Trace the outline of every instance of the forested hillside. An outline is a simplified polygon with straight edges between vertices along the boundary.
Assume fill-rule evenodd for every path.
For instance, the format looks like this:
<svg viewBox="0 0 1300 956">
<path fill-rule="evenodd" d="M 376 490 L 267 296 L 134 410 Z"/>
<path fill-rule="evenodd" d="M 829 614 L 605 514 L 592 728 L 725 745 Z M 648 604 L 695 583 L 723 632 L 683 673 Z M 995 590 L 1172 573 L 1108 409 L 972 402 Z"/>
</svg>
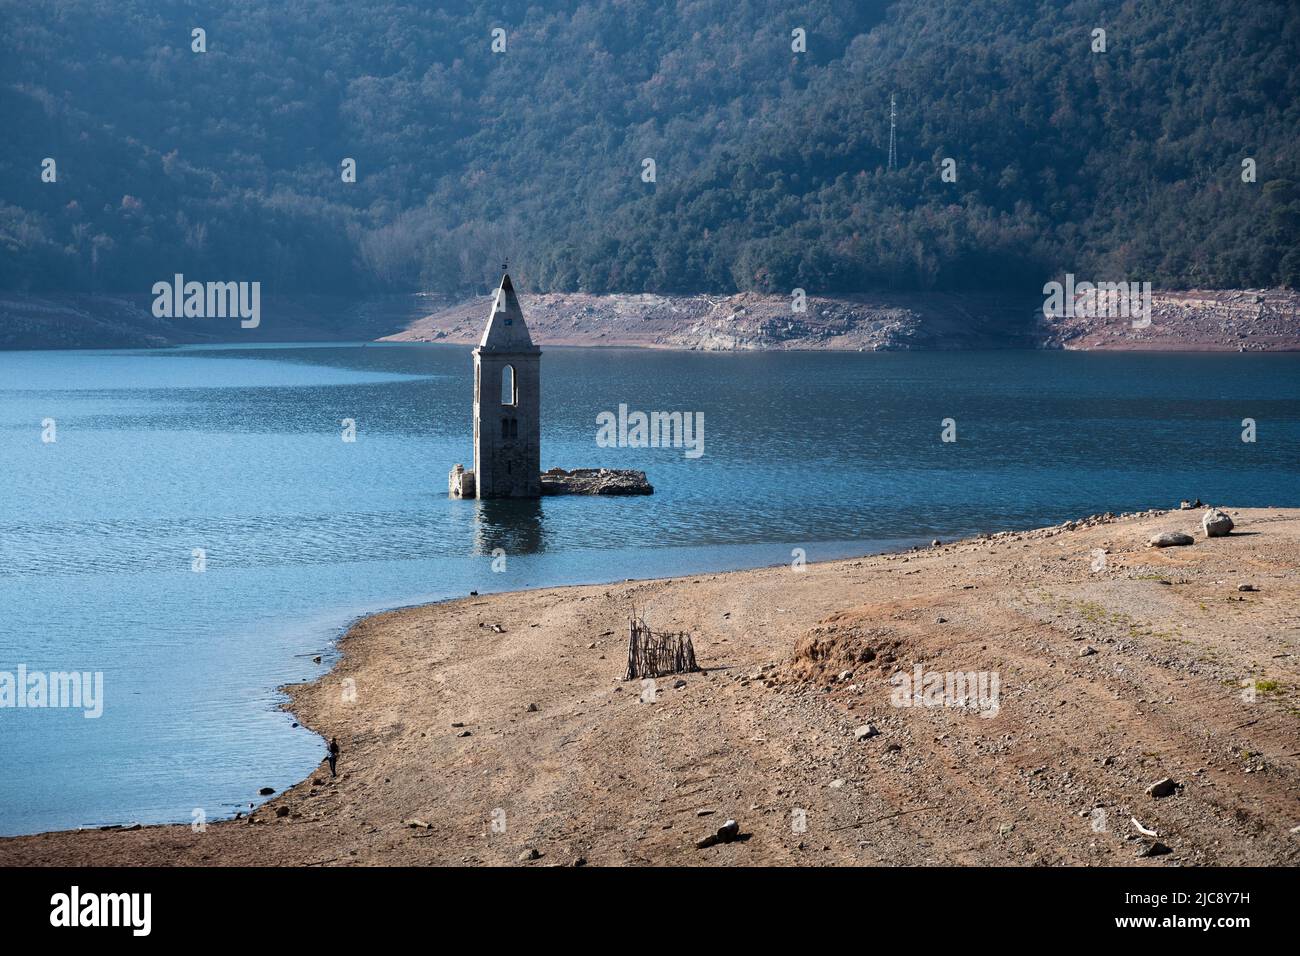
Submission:
<svg viewBox="0 0 1300 956">
<path fill-rule="evenodd" d="M 955 290 L 1034 285 L 1063 272 L 1177 288 L 1300 284 L 1300 7 L 1284 0 L 881 1 L 684 0 L 677 4 L 625 0 L 422 4 L 341 0 L 226 0 L 207 4 L 144 0 L 1 0 L 0 14 L 0 289 L 142 293 L 178 271 L 196 279 L 259 279 L 274 292 L 366 293 L 423 289 L 453 294 L 480 291 L 504 255 L 532 291 L 618 292 Z M 889 94 L 898 101 L 898 169 L 887 169 Z M 57 182 L 41 182 L 43 158 L 57 160 Z M 357 182 L 341 181 L 343 158 L 356 159 Z M 206 30 L 206 53 L 191 50 L 193 28 Z M 943 158 L 955 160 L 956 183 L 941 181 Z M 1256 161 L 1257 182 L 1241 181 L 1245 158 Z M 806 53 L 792 50 L 793 30 L 806 31 Z M 1106 52 L 1094 52 L 1093 29 L 1106 30 Z M 494 28 L 505 30 L 505 52 L 492 52 Z M 643 182 L 644 159 L 654 159 L 655 182 Z"/>
</svg>

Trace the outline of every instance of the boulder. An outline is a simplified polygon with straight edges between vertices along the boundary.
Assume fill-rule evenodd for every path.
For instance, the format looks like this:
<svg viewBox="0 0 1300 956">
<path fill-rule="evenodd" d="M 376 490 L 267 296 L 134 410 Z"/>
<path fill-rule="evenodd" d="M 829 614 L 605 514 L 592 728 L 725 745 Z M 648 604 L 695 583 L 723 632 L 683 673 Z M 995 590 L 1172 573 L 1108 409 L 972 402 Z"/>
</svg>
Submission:
<svg viewBox="0 0 1300 956">
<path fill-rule="evenodd" d="M 1146 791 L 1150 796 L 1157 799 L 1169 796 L 1175 793 L 1178 788 L 1178 784 L 1171 778 L 1165 778 L 1148 787 Z"/>
<path fill-rule="evenodd" d="M 1217 537 L 1228 536 L 1234 527 L 1234 523 L 1230 516 L 1218 509 L 1210 509 L 1203 515 L 1202 522 L 1207 537 Z"/>
<path fill-rule="evenodd" d="M 1195 542 L 1192 536 L 1182 532 L 1172 531 L 1164 531 L 1153 535 L 1148 542 L 1148 546 L 1159 548 L 1191 545 Z"/>
<path fill-rule="evenodd" d="M 705 849 L 723 843 L 731 843 L 739 838 L 739 825 L 735 820 L 729 819 L 716 831 L 696 841 L 695 845 L 697 849 Z"/>
</svg>

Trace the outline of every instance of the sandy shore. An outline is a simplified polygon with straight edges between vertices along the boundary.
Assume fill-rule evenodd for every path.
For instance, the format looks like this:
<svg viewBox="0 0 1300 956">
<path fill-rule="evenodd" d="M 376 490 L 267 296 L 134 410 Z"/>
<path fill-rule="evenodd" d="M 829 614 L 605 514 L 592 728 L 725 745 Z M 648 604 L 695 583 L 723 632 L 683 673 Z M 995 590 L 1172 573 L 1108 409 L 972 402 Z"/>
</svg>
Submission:
<svg viewBox="0 0 1300 956">
<path fill-rule="evenodd" d="M 727 864 L 1300 865 L 1300 510 L 1242 509 L 1233 536 L 1207 540 L 1199 530 L 1199 511 L 1157 513 L 981 538 L 907 553 L 734 573 L 474 597 L 369 617 L 346 634 L 339 667 L 317 682 L 291 687 L 292 707 L 306 725 L 339 739 L 343 754 L 336 781 L 324 769 L 244 818 L 193 832 L 188 826 L 54 833 L 0 840 L 0 864 Z M 690 629 L 703 673 L 658 680 L 652 703 L 622 677 L 628 609 L 634 604 L 657 629 Z M 997 672 L 1000 692 L 996 715 L 950 706 L 892 706 L 890 676 L 919 665 L 929 672 Z M 748 839 L 702 850 L 694 844 L 730 817 Z M 1152 532 L 1196 529 L 1194 546 L 1160 550 L 1145 547 Z M 1165 777 L 1179 785 L 1159 800 L 1145 790 Z M 1157 838 L 1171 853 L 1140 857 Z M 870 723 L 880 733 L 858 741 L 854 730 Z M 1143 837 L 1130 818 L 1160 835 Z"/>
</svg>

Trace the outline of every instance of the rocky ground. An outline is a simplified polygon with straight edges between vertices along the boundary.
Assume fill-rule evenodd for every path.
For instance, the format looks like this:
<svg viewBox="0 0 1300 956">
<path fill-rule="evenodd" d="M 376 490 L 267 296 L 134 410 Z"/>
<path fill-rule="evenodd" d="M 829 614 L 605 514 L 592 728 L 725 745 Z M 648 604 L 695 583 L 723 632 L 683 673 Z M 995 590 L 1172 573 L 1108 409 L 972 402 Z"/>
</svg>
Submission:
<svg viewBox="0 0 1300 956">
<path fill-rule="evenodd" d="M 1151 325 L 1135 330 L 1132 318 L 1039 318 L 1042 344 L 1046 347 L 1092 350 L 1294 351 L 1300 349 L 1300 292 L 1277 289 L 1251 290 L 1196 290 L 1181 292 L 1155 292 L 1152 296 Z"/>
<path fill-rule="evenodd" d="M 1290 351 L 1300 349 L 1300 293 L 1284 290 L 1231 290 L 1153 293 L 1151 326 L 1133 330 L 1131 318 L 1044 318 L 1042 298 L 946 293 L 888 294 L 808 298 L 805 313 L 793 313 L 790 297 L 747 293 L 728 296 L 595 295 L 558 293 L 520 297 L 534 339 L 544 345 L 606 345 L 708 350 L 842 350 L 861 351 L 927 349 L 1048 348 L 1116 350 Z M 386 341 L 477 343 L 490 300 L 483 298 L 435 309 Z"/>
<path fill-rule="evenodd" d="M 745 293 L 733 295 L 688 295 L 550 293 L 519 296 L 534 341 L 544 345 L 621 346 L 701 350 L 833 350 L 866 351 L 929 348 L 987 348 L 1032 347 L 1032 302 L 1022 297 L 933 293 L 807 297 L 805 312 L 793 312 L 791 297 Z M 485 297 L 437 309 L 385 341 L 477 343 L 491 300 Z"/>
<path fill-rule="evenodd" d="M 370 617 L 349 631 L 338 667 L 315 683 L 291 687 L 293 709 L 307 725 L 341 742 L 339 778 L 323 769 L 246 817 L 193 832 L 187 825 L 54 833 L 0 841 L 0 864 L 197 864 L 704 865 L 727 864 L 1300 865 L 1300 510 L 1230 510 L 1237 527 L 1231 537 L 1205 538 L 1197 510 L 1096 518 L 1023 533 L 1005 533 L 871 558 L 675 579 L 478 596 Z M 624 676 L 628 612 L 634 605 L 654 628 L 690 630 L 703 673 L 658 679 L 651 694 Z M 925 672 L 997 672 L 998 707 L 895 706 L 891 676 Z M 1147 539 L 1165 529 L 1194 533 L 1192 546 L 1154 549 Z M 732 818 L 741 838 L 702 849 L 696 846 Z"/>
</svg>

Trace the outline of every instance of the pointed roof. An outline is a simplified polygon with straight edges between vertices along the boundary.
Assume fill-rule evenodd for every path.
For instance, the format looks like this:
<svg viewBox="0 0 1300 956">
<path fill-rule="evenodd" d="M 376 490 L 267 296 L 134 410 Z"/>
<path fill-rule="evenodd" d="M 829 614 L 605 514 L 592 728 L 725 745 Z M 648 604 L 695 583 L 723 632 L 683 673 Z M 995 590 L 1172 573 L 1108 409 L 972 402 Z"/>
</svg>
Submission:
<svg viewBox="0 0 1300 956">
<path fill-rule="evenodd" d="M 539 351 L 532 341 L 516 294 L 510 278 L 506 272 L 492 299 L 492 310 L 478 347 L 481 350 L 499 352 L 532 352 Z"/>
</svg>

